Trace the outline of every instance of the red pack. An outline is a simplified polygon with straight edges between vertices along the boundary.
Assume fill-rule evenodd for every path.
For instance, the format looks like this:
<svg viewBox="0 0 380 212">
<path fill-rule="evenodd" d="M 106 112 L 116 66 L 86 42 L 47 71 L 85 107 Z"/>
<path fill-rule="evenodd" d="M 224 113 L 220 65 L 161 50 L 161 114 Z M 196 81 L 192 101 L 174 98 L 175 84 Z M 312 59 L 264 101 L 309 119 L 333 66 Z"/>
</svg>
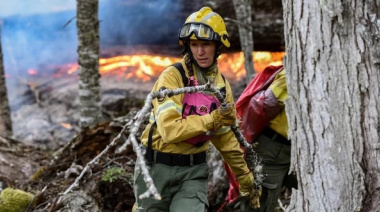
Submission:
<svg viewBox="0 0 380 212">
<path fill-rule="evenodd" d="M 239 126 L 244 136 L 249 144 L 258 135 L 267 124 L 270 120 L 270 118 L 266 117 L 264 110 L 263 104 L 250 104 L 251 101 L 260 101 L 264 100 L 264 96 L 254 96 L 259 92 L 268 88 L 273 81 L 276 75 L 283 69 L 282 65 L 278 66 L 268 66 L 261 72 L 256 75 L 247 86 L 240 96 L 236 103 L 237 118 L 241 121 Z"/>
<path fill-rule="evenodd" d="M 278 66 L 268 66 L 261 72 L 256 75 L 247 86 L 240 96 L 236 103 L 236 110 L 238 119 L 241 121 L 239 125 L 241 131 L 247 141 L 247 142 L 251 143 L 254 139 L 262 130 L 267 124 L 271 120 L 267 118 L 263 108 L 256 105 L 264 105 L 262 104 L 250 104 L 251 101 L 260 101 L 264 99 L 264 96 L 257 95 L 259 92 L 267 89 L 273 81 L 276 75 L 283 69 L 282 65 Z M 239 191 L 239 185 L 232 171 L 229 166 L 225 162 L 224 166 L 227 173 L 228 178 L 230 182 L 230 187 L 226 199 L 226 203 L 230 203 L 234 201 L 238 197 Z M 222 210 L 222 206 L 218 211 Z"/>
</svg>

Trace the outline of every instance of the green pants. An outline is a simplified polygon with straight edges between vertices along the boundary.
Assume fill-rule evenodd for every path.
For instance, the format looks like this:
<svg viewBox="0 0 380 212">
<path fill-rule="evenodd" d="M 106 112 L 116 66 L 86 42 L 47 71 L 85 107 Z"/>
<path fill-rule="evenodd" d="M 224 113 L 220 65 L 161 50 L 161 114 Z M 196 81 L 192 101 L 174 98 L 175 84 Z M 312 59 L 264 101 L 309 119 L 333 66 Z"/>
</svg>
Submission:
<svg viewBox="0 0 380 212">
<path fill-rule="evenodd" d="M 208 178 L 208 167 L 207 163 L 190 166 L 172 166 L 156 163 L 151 163 L 149 166 L 149 173 L 153 180 L 154 184 L 162 198 L 161 200 L 157 200 L 152 197 L 150 198 L 140 199 L 137 197 L 148 190 L 143 179 L 143 175 L 137 161 L 134 174 L 134 192 L 136 200 L 133 211 L 142 212 L 144 211 L 155 212 L 159 211 L 164 212 L 172 211 L 170 212 L 206 212 L 208 208 L 207 192 Z"/>
<path fill-rule="evenodd" d="M 264 135 L 260 135 L 256 140 L 258 144 L 255 150 L 262 159 L 263 167 L 263 173 L 265 177 L 262 186 L 262 195 L 260 199 L 260 212 L 273 212 L 278 205 L 278 201 L 283 186 L 287 186 L 297 188 L 297 183 L 296 176 L 292 174 L 293 175 L 288 175 L 290 164 L 290 146 L 279 142 L 272 139 Z"/>
</svg>

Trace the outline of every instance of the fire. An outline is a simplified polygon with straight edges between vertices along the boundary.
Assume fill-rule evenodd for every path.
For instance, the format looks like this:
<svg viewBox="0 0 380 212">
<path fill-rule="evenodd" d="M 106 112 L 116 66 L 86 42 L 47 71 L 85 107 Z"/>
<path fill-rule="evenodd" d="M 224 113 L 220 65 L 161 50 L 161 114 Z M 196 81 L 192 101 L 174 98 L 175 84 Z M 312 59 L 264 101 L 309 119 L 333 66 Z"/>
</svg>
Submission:
<svg viewBox="0 0 380 212">
<path fill-rule="evenodd" d="M 222 74 L 229 78 L 239 80 L 246 76 L 246 73 L 244 65 L 245 58 L 242 52 L 230 54 L 222 54 L 219 59 L 218 62 L 219 67 Z M 254 69 L 257 73 L 262 71 L 266 66 L 271 65 L 278 65 L 282 64 L 282 59 L 284 55 L 284 52 L 254 52 L 253 57 Z"/>
<path fill-rule="evenodd" d="M 151 55 L 143 54 L 141 55 L 124 55 L 113 57 L 99 59 L 99 71 L 102 76 L 116 76 L 118 80 L 125 79 L 131 79 L 135 81 L 140 81 L 144 82 L 156 79 L 163 70 L 168 66 L 182 59 L 178 57 L 170 57 Z M 245 60 L 242 52 L 238 52 L 236 53 L 222 54 L 218 59 L 219 70 L 220 70 L 222 74 L 231 79 L 239 80 L 246 76 L 244 62 Z M 278 65 L 282 64 L 282 57 L 284 56 L 284 52 L 254 52 L 253 54 L 254 68 L 256 72 L 261 72 L 267 65 Z M 72 74 L 78 70 L 78 64 L 71 64 L 65 67 L 68 68 L 67 74 Z"/>
<path fill-rule="evenodd" d="M 68 67 L 69 65 L 69 70 L 66 72 L 70 75 L 75 72 L 78 68 L 79 67 L 78 64 L 69 64 Z"/>
<path fill-rule="evenodd" d="M 151 80 L 152 77 L 157 77 L 162 72 L 164 68 L 174 63 L 181 58 L 144 55 L 124 55 L 108 58 L 101 58 L 99 61 L 99 70 L 101 75 L 105 75 L 109 73 L 113 75 L 118 75 L 127 79 L 133 78 L 144 82 Z"/>
<path fill-rule="evenodd" d="M 38 71 L 37 73 L 37 70 L 33 69 L 29 69 L 28 72 L 29 75 L 37 75 Z"/>
<path fill-rule="evenodd" d="M 68 123 L 60 123 L 61 126 L 67 129 L 72 129 L 72 125 Z"/>
</svg>

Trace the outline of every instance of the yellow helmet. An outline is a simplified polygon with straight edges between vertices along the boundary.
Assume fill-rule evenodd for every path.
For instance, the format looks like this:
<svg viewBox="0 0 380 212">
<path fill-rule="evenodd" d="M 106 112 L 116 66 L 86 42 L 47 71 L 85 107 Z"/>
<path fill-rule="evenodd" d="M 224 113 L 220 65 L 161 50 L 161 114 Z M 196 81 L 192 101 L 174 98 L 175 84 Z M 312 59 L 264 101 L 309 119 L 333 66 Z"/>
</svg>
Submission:
<svg viewBox="0 0 380 212">
<path fill-rule="evenodd" d="M 193 13 L 186 19 L 185 23 L 179 31 L 179 41 L 180 45 L 183 45 L 184 40 L 189 39 L 211 40 L 220 41 L 225 47 L 230 47 L 229 39 L 225 24 L 221 16 L 213 11 L 210 7 L 203 7 L 198 11 Z"/>
</svg>

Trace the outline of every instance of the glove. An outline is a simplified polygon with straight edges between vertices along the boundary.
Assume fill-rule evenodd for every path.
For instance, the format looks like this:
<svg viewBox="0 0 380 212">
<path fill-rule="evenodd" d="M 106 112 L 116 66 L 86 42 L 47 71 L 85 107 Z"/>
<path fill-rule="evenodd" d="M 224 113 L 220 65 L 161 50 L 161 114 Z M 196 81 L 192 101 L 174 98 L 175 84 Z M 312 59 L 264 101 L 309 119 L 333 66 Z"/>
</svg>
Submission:
<svg viewBox="0 0 380 212">
<path fill-rule="evenodd" d="M 245 196 L 249 196 L 253 188 L 254 180 L 253 174 L 254 173 L 250 172 L 247 174 L 242 175 L 238 177 L 237 176 L 237 180 L 239 184 L 239 189 L 240 195 L 244 197 Z"/>
<path fill-rule="evenodd" d="M 223 126 L 231 126 L 235 124 L 236 119 L 236 115 L 235 108 L 233 103 L 230 103 L 223 107 L 220 107 L 217 109 L 211 112 L 211 114 L 210 114 L 214 121 L 214 130 L 216 131 L 222 127 Z"/>
<path fill-rule="evenodd" d="M 239 191 L 241 196 L 244 197 L 249 197 L 250 201 L 250 206 L 255 209 L 258 208 L 260 208 L 260 202 L 261 190 L 261 186 L 257 191 L 254 187 L 254 177 L 252 172 L 248 173 L 250 174 L 247 174 L 237 177 L 237 181 L 238 181 L 240 187 Z"/>
<path fill-rule="evenodd" d="M 250 192 L 250 206 L 254 209 L 260 208 L 260 198 L 262 193 L 262 189 L 260 186 L 258 189 L 254 189 L 253 187 L 251 194 Z"/>
</svg>

